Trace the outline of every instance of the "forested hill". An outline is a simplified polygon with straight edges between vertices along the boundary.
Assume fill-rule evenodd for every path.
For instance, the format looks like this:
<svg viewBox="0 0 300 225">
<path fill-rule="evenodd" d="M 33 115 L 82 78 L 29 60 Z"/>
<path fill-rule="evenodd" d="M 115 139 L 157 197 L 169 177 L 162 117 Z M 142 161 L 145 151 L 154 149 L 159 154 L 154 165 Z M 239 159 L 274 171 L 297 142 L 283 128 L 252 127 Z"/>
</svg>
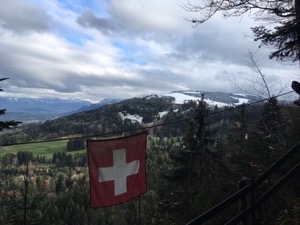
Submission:
<svg viewBox="0 0 300 225">
<path fill-rule="evenodd" d="M 176 103 L 175 98 L 171 96 L 162 96 L 153 95 L 140 98 L 135 98 L 129 99 L 113 104 L 107 105 L 97 109 L 77 113 L 41 123 L 37 124 L 24 124 L 16 131 L 9 131 L 1 134 L 1 145 L 19 143 L 31 141 L 84 136 L 95 136 L 107 133 L 122 131 L 133 130 L 137 128 L 149 127 L 150 126 L 193 117 L 195 115 L 196 101 L 185 101 L 180 104 Z M 186 122 L 172 124 L 168 126 L 164 126 L 154 130 L 156 135 L 169 136 L 182 136 L 188 126 Z M 232 113 L 222 114 L 208 117 L 208 124 L 224 124 L 224 121 L 232 121 L 237 117 Z M 221 110 L 216 106 L 211 105 L 211 111 L 217 111 Z M 249 118 L 254 119 L 254 114 L 249 112 Z M 257 109 L 252 109 L 256 111 Z"/>
<path fill-rule="evenodd" d="M 166 112 L 170 110 L 172 106 L 170 98 L 135 98 L 122 101 L 122 102 L 109 105 L 96 109 L 88 111 L 85 111 L 62 117 L 37 124 L 24 124 L 16 131 L 10 131 L 2 133 L 1 140 L 1 144 L 7 144 L 37 140 L 40 140 L 58 138 L 69 136 L 80 136 L 93 135 L 123 130 L 134 129 L 140 127 L 143 122 L 147 123 L 153 120 L 159 116 L 159 112 Z"/>
<path fill-rule="evenodd" d="M 72 140 L 51 143 L 46 141 L 45 146 L 35 145 L 21 145 L 1 148 L 3 153 L 11 148 L 13 152 L 4 153 L 1 159 L 2 188 L 7 192 L 23 190 L 24 163 L 30 159 L 33 166 L 30 174 L 31 200 L 39 193 L 46 193 L 40 208 L 36 207 L 32 210 L 40 209 L 41 212 L 27 216 L 44 215 L 37 218 L 44 224 L 70 224 L 75 215 L 83 215 L 80 224 L 98 224 L 108 218 L 118 224 L 138 224 L 131 219 L 136 217 L 131 214 L 134 200 L 126 204 L 102 210 L 89 210 L 89 182 L 84 138 L 80 139 L 71 139 L 72 137 L 99 136 L 106 133 L 148 128 L 147 152 L 147 184 L 148 192 L 142 197 L 144 222 L 155 220 L 150 224 L 184 224 L 199 215 L 237 191 L 237 185 L 242 177 L 255 178 L 285 153 L 299 138 L 300 112 L 298 106 L 277 104 L 277 99 L 271 99 L 265 103 L 238 106 L 229 106 L 219 107 L 195 101 L 185 101 L 181 102 L 173 97 L 152 95 L 147 97 L 130 99 L 93 110 L 78 113 L 37 124 L 24 124 L 16 130 L 2 132 L 0 137 L 1 145 L 63 138 Z M 293 183 L 281 192 L 283 201 L 272 205 L 278 205 L 278 210 L 270 216 L 276 219 L 282 210 L 287 208 L 295 196 L 287 198 L 285 193 L 291 193 L 292 188 L 300 189 Z M 2 219 L 4 225 L 10 218 L 17 218 L 13 210 Z M 228 217 L 227 210 L 218 220 L 218 224 L 223 224 Z M 10 201 L 3 198 L 1 213 L 7 209 L 3 206 L 9 205 Z M 270 187 L 277 181 L 272 178 L 265 185 Z M 190 211 L 191 203 L 197 206 L 195 212 Z M 92 217 L 93 221 L 96 215 L 98 219 L 95 223 L 86 222 Z M 175 93 L 174 97 L 183 97 L 180 93 Z M 47 158 L 39 154 L 47 151 Z M 114 215 L 122 215 L 117 221 Z M 53 153 L 48 155 L 49 149 L 53 149 Z M 56 212 L 55 216 L 50 212 Z M 280 177 L 275 174 L 274 178 Z M 49 220 L 44 223 L 45 218 Z"/>
<path fill-rule="evenodd" d="M 94 104 L 85 100 L 73 99 L 65 99 L 43 98 L 36 99 L 32 98 L 18 98 L 0 97 L 0 104 L 3 109 L 6 109 L 6 113 L 1 116 L 2 120 L 16 120 L 24 123 L 43 122 L 47 120 L 52 120 L 56 118 L 76 113 L 100 108 L 106 105 L 117 103 L 122 101 L 125 99 L 107 98 L 102 100 Z M 174 97 L 176 103 L 182 103 L 187 100 L 196 100 L 200 98 L 204 95 L 205 100 L 208 104 L 221 106 L 228 105 L 234 105 L 244 103 L 248 103 L 259 100 L 256 96 L 235 93 L 213 92 L 209 92 L 190 90 L 179 90 L 164 94 L 163 96 Z"/>
</svg>

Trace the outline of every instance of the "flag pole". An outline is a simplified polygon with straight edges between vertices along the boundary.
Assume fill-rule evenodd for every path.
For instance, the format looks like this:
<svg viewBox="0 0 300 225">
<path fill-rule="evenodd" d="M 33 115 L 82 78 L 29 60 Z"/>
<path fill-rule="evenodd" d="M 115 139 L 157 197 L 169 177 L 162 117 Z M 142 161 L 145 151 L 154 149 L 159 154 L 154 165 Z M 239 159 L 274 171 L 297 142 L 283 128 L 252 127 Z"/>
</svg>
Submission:
<svg viewBox="0 0 300 225">
<path fill-rule="evenodd" d="M 139 225 L 141 225 L 141 205 L 140 196 L 138 196 L 138 200 L 139 204 L 138 208 L 139 216 L 139 220 L 138 218 L 139 222 Z"/>
</svg>

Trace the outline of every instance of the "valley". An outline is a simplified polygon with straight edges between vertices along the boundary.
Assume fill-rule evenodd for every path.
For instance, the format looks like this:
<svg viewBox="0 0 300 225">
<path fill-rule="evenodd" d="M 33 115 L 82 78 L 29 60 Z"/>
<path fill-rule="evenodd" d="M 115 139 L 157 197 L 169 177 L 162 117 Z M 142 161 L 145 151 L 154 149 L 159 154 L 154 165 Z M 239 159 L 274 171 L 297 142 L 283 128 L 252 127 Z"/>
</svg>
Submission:
<svg viewBox="0 0 300 225">
<path fill-rule="evenodd" d="M 24 123 L 15 128 L 0 133 L 0 185 L 2 193 L 0 203 L 10 208 L 14 208 L 13 201 L 23 202 L 24 198 L 24 177 L 28 176 L 27 201 L 39 200 L 35 202 L 36 207 L 28 210 L 29 221 L 42 221 L 45 225 L 58 224 L 97 224 L 102 220 L 104 225 L 111 221 L 116 224 L 136 224 L 139 219 L 135 216 L 137 199 L 113 207 L 94 209 L 89 208 L 89 185 L 88 162 L 85 141 L 91 139 L 99 139 L 131 135 L 144 131 L 148 131 L 146 158 L 147 180 L 147 193 L 140 197 L 142 208 L 142 220 L 146 224 L 164 224 L 169 225 L 171 220 L 175 224 L 183 224 L 236 191 L 237 184 L 242 177 L 256 177 L 284 153 L 287 149 L 298 141 L 300 113 L 296 106 L 279 103 L 272 99 L 264 103 L 252 104 L 255 100 L 239 94 L 207 93 L 191 91 L 176 91 L 163 96 L 151 95 L 138 98 L 127 99 L 87 110 L 83 110 L 39 123 Z M 19 222 L 23 214 L 12 214 L 4 207 L 0 207 L 0 213 L 5 216 L 0 218 L 0 224 L 5 224 L 9 217 Z M 223 221 L 226 217 L 226 211 L 217 221 Z M 189 211 L 192 203 L 196 208 L 194 212 Z M 272 219 L 277 219 L 277 213 L 269 215 Z M 6 197 L 10 192 L 15 193 L 12 198 Z M 193 203 L 189 193 L 193 189 Z M 284 142 L 276 141 L 279 135 Z M 28 165 L 28 173 L 26 176 L 26 165 Z M 190 181 L 190 187 L 185 186 Z M 74 215 L 81 215 L 75 219 Z M 198 181 L 202 181 L 200 187 Z"/>
</svg>

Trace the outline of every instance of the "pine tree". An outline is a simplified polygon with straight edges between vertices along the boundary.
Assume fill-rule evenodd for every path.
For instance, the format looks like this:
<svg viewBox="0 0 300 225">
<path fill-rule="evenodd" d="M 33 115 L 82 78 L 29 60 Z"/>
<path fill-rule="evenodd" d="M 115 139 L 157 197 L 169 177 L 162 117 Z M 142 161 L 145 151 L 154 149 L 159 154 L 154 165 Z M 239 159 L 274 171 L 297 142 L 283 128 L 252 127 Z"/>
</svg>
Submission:
<svg viewBox="0 0 300 225">
<path fill-rule="evenodd" d="M 256 133 L 257 145 L 261 151 L 259 155 L 260 155 L 261 159 L 261 165 L 268 166 L 272 163 L 279 159 L 280 157 L 286 149 L 288 145 L 286 130 L 286 126 L 285 126 L 277 99 L 273 97 L 268 100 L 263 107 L 261 111 L 261 118 L 256 126 L 255 133 Z"/>
<path fill-rule="evenodd" d="M 29 179 L 29 167 L 28 162 L 26 172 L 24 179 L 24 186 L 19 189 L 21 190 L 11 191 L 12 195 L 7 195 L 6 209 L 7 219 L 10 225 L 36 225 L 41 224 L 42 217 L 43 214 L 41 210 L 43 209 L 42 205 L 45 198 L 46 194 L 42 192 L 36 193 L 36 190 L 33 184 Z"/>
<path fill-rule="evenodd" d="M 254 178 L 282 156 L 288 145 L 285 123 L 281 114 L 280 107 L 276 98 L 272 97 L 260 108 L 259 116 L 257 120 L 254 124 L 248 124 L 241 119 L 245 116 L 241 114 L 236 126 L 231 132 L 232 132 L 229 136 L 228 144 L 231 167 L 233 168 L 235 174 L 240 177 L 245 176 L 250 178 Z"/>
<path fill-rule="evenodd" d="M 2 131 L 6 129 L 10 129 L 16 126 L 21 123 L 21 122 L 13 120 L 8 120 L 10 121 L 0 121 L 0 131 Z M 0 115 L 4 115 L 6 111 L 6 109 L 0 109 Z M 8 79 L 10 78 L 0 78 L 0 81 L 3 81 Z M 0 91 L 3 91 L 2 87 L 1 89 L 0 87 Z"/>
<path fill-rule="evenodd" d="M 230 130 L 228 136 L 226 146 L 229 158 L 230 165 L 232 172 L 232 176 L 234 175 L 236 180 L 237 180 L 244 176 L 250 176 L 249 168 L 251 163 L 251 158 L 252 154 L 248 147 L 248 127 L 246 115 L 246 109 L 245 105 L 241 105 L 237 112 L 236 119 L 233 124 L 233 126 Z"/>
<path fill-rule="evenodd" d="M 183 139 L 184 144 L 184 148 L 172 153 L 170 156 L 173 162 L 173 170 L 169 176 L 170 182 L 170 186 L 172 187 L 173 199 L 174 202 L 170 204 L 174 211 L 174 220 L 179 221 L 186 222 L 203 210 L 203 202 L 208 202 L 210 197 L 205 195 L 205 199 L 201 197 L 207 188 L 209 188 L 212 181 L 214 170 L 214 151 L 212 147 L 214 140 L 211 133 L 206 128 L 205 117 L 208 112 L 208 108 L 202 97 L 202 100 L 198 102 L 195 118 L 188 123 L 190 127 L 186 135 Z M 180 218 L 178 217 L 180 213 Z"/>
</svg>

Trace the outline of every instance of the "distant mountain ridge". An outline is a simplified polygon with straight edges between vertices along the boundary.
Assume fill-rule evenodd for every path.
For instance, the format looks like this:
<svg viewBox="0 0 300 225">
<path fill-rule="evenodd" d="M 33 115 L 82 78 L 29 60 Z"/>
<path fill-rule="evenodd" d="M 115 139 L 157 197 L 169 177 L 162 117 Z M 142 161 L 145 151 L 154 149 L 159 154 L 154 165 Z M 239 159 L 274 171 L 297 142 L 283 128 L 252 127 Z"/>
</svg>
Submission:
<svg viewBox="0 0 300 225">
<path fill-rule="evenodd" d="M 125 99 L 109 98 L 107 98 L 100 101 L 101 102 L 96 103 L 81 107 L 81 108 L 76 111 L 78 112 L 87 111 L 97 109 L 106 105 L 112 104 L 120 102 Z"/>
<path fill-rule="evenodd" d="M 224 106 L 233 106 L 251 101 L 242 94 L 209 93 L 209 94 L 197 91 L 177 91 L 168 94 L 160 95 L 154 94 L 146 96 L 126 99 L 116 103 L 110 100 L 103 100 L 102 104 L 95 104 L 96 109 L 92 106 L 85 107 L 80 110 L 69 112 L 61 116 L 34 124 L 29 125 L 26 123 L 20 125 L 16 131 L 4 132 L 0 139 L 2 144 L 9 144 L 19 142 L 24 142 L 30 140 L 34 140 L 55 139 L 65 137 L 73 137 L 98 136 L 98 134 L 107 134 L 115 132 L 120 133 L 120 131 L 129 131 L 137 129 L 141 129 L 162 124 L 167 124 L 173 121 L 182 121 L 182 123 L 176 123 L 160 127 L 154 131 L 162 134 L 175 136 L 183 134 L 188 127 L 188 123 L 184 123 L 184 119 L 194 117 L 196 112 L 197 105 L 196 101 L 204 97 L 204 101 L 208 103 L 212 112 L 218 112 L 222 111 Z M 248 106 L 247 116 L 253 118 L 253 111 L 258 110 L 260 106 L 255 104 L 255 107 Z M 222 126 L 227 124 L 220 121 L 220 118 L 216 114 L 214 125 Z M 233 119 L 232 114 L 225 113 L 226 119 Z M 221 95 L 224 101 L 230 101 L 230 104 L 221 102 Z M 212 114 L 210 120 L 215 116 Z M 91 110 L 82 110 L 84 109 L 93 109 Z"/>
<path fill-rule="evenodd" d="M 35 99 L 33 98 L 20 98 L 0 97 L 0 109 L 6 109 L 6 114 L 1 116 L 0 120 L 15 120 L 25 122 L 41 122 L 76 113 L 97 109 L 107 105 L 121 102 L 126 99 L 110 98 L 104 99 L 94 104 L 86 100 L 72 99 L 44 98 Z M 180 91 L 175 91 L 162 95 L 149 95 L 148 98 L 172 98 L 174 104 L 183 104 L 183 103 L 191 100 L 196 101 L 201 99 L 202 95 L 207 103 L 212 106 L 216 105 L 220 107 L 236 105 L 244 103 L 250 103 L 259 100 L 259 98 L 250 95 L 219 92 L 210 92 L 194 90 L 178 90 Z"/>
<path fill-rule="evenodd" d="M 81 107 L 92 104 L 91 102 L 83 100 L 75 99 L 70 99 L 48 98 L 18 98 L 4 97 L 0 97 L 0 107 L 2 107 L 8 110 L 15 111 L 22 110 L 26 110 L 39 109 L 58 112 L 66 112 L 70 111 L 75 110 Z"/>
<path fill-rule="evenodd" d="M 65 115 L 66 113 L 75 111 L 84 106 L 92 105 L 92 103 L 88 101 L 76 99 L 70 99 L 48 98 L 18 98 L 4 97 L 0 97 L 0 109 L 6 109 L 6 113 L 1 116 L 1 120 L 15 120 L 23 122 L 36 122 L 43 121 L 59 117 Z"/>
</svg>

